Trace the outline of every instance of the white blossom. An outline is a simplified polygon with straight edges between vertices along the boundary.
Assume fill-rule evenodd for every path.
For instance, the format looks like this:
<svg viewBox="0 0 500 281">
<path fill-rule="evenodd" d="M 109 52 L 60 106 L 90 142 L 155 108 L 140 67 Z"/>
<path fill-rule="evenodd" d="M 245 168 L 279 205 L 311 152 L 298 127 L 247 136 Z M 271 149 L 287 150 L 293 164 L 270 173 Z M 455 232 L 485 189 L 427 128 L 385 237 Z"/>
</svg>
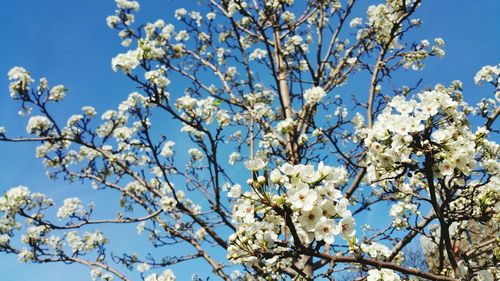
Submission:
<svg viewBox="0 0 500 281">
<path fill-rule="evenodd" d="M 171 141 L 167 141 L 163 146 L 162 151 L 161 149 L 160 155 L 166 157 L 170 157 L 174 155 L 173 147 L 175 144 L 175 142 Z"/>
<path fill-rule="evenodd" d="M 115 0 L 115 3 L 116 1 L 118 7 L 124 9 L 131 9 L 137 11 L 139 10 L 139 4 L 137 1 L 121 0 Z"/>
<path fill-rule="evenodd" d="M 153 273 L 147 276 L 144 280 L 147 281 L 175 281 L 176 279 L 176 278 L 172 270 L 168 269 L 167 269 L 160 275 L 156 274 L 158 273 Z"/>
<path fill-rule="evenodd" d="M 241 156 L 240 153 L 236 152 L 232 152 L 229 157 L 229 161 L 228 161 L 230 165 L 234 165 L 237 161 L 241 160 Z"/>
<path fill-rule="evenodd" d="M 191 156 L 194 159 L 192 160 L 198 161 L 203 159 L 204 158 L 204 154 L 198 149 L 196 148 L 190 148 L 188 151 L 188 152 Z"/>
<path fill-rule="evenodd" d="M 139 65 L 140 61 L 140 57 L 141 53 L 137 50 L 130 50 L 123 54 L 120 54 L 113 58 L 111 63 L 112 65 L 112 69 L 116 72 L 120 69 L 124 72 L 128 74 L 129 73 Z"/>
<path fill-rule="evenodd" d="M 75 198 L 68 198 L 64 200 L 64 204 L 59 209 L 57 213 L 57 217 L 62 218 L 68 217 L 69 216 L 73 214 L 83 214 L 84 211 L 79 198 L 73 197 Z"/>
<path fill-rule="evenodd" d="M 308 104 L 313 105 L 321 102 L 321 101 L 326 94 L 326 92 L 320 87 L 314 87 L 309 89 L 304 92 L 304 99 L 307 105 Z"/>
<path fill-rule="evenodd" d="M 241 185 L 237 184 L 233 185 L 232 185 L 229 192 L 228 193 L 228 197 L 232 198 L 236 198 L 240 197 L 242 193 L 242 189 Z"/>
<path fill-rule="evenodd" d="M 245 167 L 249 170 L 254 172 L 262 169 L 266 167 L 266 162 L 259 158 L 257 158 L 255 159 L 246 161 L 245 163 Z"/>
<path fill-rule="evenodd" d="M 176 205 L 177 202 L 176 201 L 174 198 L 167 196 L 163 196 L 160 200 L 160 205 L 163 210 L 168 212 L 173 210 Z"/>
<path fill-rule="evenodd" d="M 249 60 L 251 61 L 255 60 L 259 60 L 264 59 L 267 55 L 267 51 L 259 48 L 256 48 L 249 56 Z"/>
<path fill-rule="evenodd" d="M 137 271 L 142 272 L 144 272 L 150 270 L 151 266 L 148 264 L 146 263 L 142 263 L 137 266 Z"/>
<path fill-rule="evenodd" d="M 494 79 L 498 79 L 500 76 L 500 64 L 495 66 L 487 65 L 482 67 L 476 74 L 474 78 L 474 82 L 478 85 L 481 85 L 483 81 L 490 82 L 495 82 Z"/>
<path fill-rule="evenodd" d="M 323 216 L 317 223 L 315 227 L 315 239 L 319 241 L 324 241 L 328 244 L 332 244 L 334 241 L 334 236 L 339 234 L 339 229 L 338 225 L 335 225 L 334 221 L 331 219 L 327 219 Z"/>
<path fill-rule="evenodd" d="M 175 9 L 174 16 L 175 18 L 179 20 L 183 18 L 187 13 L 187 10 L 183 8 L 181 8 L 176 10 Z"/>
<path fill-rule="evenodd" d="M 47 117 L 43 116 L 31 116 L 29 120 L 26 129 L 27 133 L 32 134 L 40 135 L 45 133 L 52 128 L 53 124 L 52 123 Z"/>
<path fill-rule="evenodd" d="M 361 25 L 362 23 L 362 18 L 358 17 L 355 18 L 354 18 L 350 21 L 349 25 L 351 28 L 355 28 Z"/>
<path fill-rule="evenodd" d="M 367 281 L 397 281 L 401 280 L 399 276 L 392 270 L 384 268 L 380 270 L 376 269 L 372 269 L 368 271 Z"/>
<path fill-rule="evenodd" d="M 300 209 L 304 211 L 308 211 L 312 210 L 318 198 L 318 195 L 316 191 L 307 187 L 303 187 L 297 190 L 291 190 L 290 195 L 290 199 L 292 202 L 292 206 L 295 208 Z"/>
</svg>

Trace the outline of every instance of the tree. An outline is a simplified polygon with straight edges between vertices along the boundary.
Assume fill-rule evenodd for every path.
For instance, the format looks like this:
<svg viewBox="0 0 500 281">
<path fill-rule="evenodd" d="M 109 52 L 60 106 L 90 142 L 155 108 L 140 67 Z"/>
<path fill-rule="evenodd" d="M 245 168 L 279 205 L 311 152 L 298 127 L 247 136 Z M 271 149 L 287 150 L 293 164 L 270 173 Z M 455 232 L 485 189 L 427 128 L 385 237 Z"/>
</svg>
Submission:
<svg viewBox="0 0 500 281">
<path fill-rule="evenodd" d="M 51 87 L 43 77 L 36 86 L 28 70 L 16 66 L 9 71 L 10 94 L 29 118 L 26 136 L 10 136 L 3 127 L 0 131 L 1 142 L 37 142 L 36 155 L 43 160 L 50 177 L 83 182 L 98 190 L 113 190 L 121 211 L 111 218 L 95 218 L 93 205 L 85 206 L 79 198 L 67 198 L 57 210 L 52 199 L 21 186 L 10 189 L 0 199 L 0 251 L 17 255 L 22 262 L 46 263 L 51 262 L 80 263 L 90 267 L 93 280 L 131 280 L 139 275 L 124 269 L 136 269 L 146 281 L 176 279 L 168 266 L 197 258 L 210 266 L 215 276 L 225 280 L 336 278 L 343 275 L 352 280 L 400 280 L 405 277 L 432 280 L 494 280 L 499 277 L 498 268 L 499 146 L 492 139 L 498 132 L 493 125 L 500 111 L 500 65 L 483 67 L 475 77 L 476 84 L 492 84 L 496 98 L 485 98 L 475 107 L 463 100 L 461 82 L 421 89 L 419 81 L 413 86 L 395 86 L 394 74 L 404 69 L 421 70 L 427 57 L 444 56 L 442 39 L 407 42 L 405 36 L 422 23 L 413 16 L 421 1 L 391 0 L 368 7 L 365 18 L 354 17 L 353 10 L 361 2 L 270 0 L 262 1 L 208 0 L 202 13 L 183 9 L 175 10 L 176 25 L 161 20 L 136 27 L 133 14 L 140 9 L 137 1 L 117 0 L 116 14 L 107 18 L 108 27 L 118 30 L 123 45 L 131 50 L 112 58 L 112 68 L 136 83 L 138 89 L 115 109 L 104 112 L 99 122 L 95 108 L 86 106 L 65 123 L 58 122 L 50 109 L 64 98 L 67 90 L 62 84 Z M 182 245 L 182 253 L 108 254 L 106 236 L 94 226 L 105 224 L 130 224 L 148 235 L 152 246 L 168 249 L 174 244 Z M 347 84 L 357 72 L 370 75 L 368 98 L 331 95 L 336 89 Z M 186 141 L 191 143 L 186 162 L 167 133 L 154 126 L 167 117 L 179 124 Z M 356 227 L 356 219 L 382 203 L 390 203 L 390 224 Z M 419 262 L 404 262 L 418 254 L 406 250 L 420 238 L 423 242 L 428 268 Z M 172 82 L 185 85 L 183 94 L 168 92 Z M 230 174 L 233 165 L 245 165 L 246 175 Z"/>
</svg>

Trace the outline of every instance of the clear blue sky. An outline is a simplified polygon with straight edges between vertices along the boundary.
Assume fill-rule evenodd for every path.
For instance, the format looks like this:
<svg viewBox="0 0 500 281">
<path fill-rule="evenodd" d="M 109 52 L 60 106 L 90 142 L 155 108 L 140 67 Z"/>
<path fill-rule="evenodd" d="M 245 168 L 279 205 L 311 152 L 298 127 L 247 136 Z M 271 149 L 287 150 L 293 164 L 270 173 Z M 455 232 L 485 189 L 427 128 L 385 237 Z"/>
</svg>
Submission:
<svg viewBox="0 0 500 281">
<path fill-rule="evenodd" d="M 99 112 L 113 108 L 136 88 L 124 76 L 113 72 L 110 66 L 111 58 L 124 50 L 120 45 L 116 32 L 106 27 L 105 18 L 114 12 L 115 4 L 113 0 L 92 0 L 78 1 L 56 0 L 24 0 L 20 1 L 4 1 L 0 14 L 0 105 L 0 126 L 5 126 L 10 133 L 23 133 L 27 120 L 16 115 L 19 107 L 8 98 L 7 70 L 16 65 L 24 66 L 37 78 L 45 75 L 53 85 L 62 83 L 70 89 L 63 106 L 55 107 L 54 111 L 64 119 L 73 113 L 78 112 L 83 105 L 94 105 Z M 464 81 L 465 99 L 476 101 L 485 95 L 485 91 L 474 86 L 472 79 L 477 70 L 485 64 L 495 64 L 500 62 L 500 20 L 498 16 L 500 0 L 436 0 L 424 2 L 418 14 L 423 20 L 423 27 L 412 33 L 411 37 L 422 39 L 445 38 L 445 59 L 432 59 L 423 72 L 410 72 L 424 78 L 423 86 L 431 86 L 439 82 L 446 84 L 457 79 Z M 34 156 L 34 146 L 27 144 L 16 145 L 0 143 L 0 154 L 3 159 L 0 163 L 0 191 L 21 184 L 48 194 L 56 200 L 71 196 L 76 192 L 82 195 L 85 202 L 104 200 L 94 193 L 82 191 L 82 186 L 69 186 L 61 181 L 51 182 L 45 176 L 43 166 Z M 29 265 L 19 264 L 15 256 L 0 255 L 0 281 L 50 280 L 55 281 L 71 280 L 76 281 L 90 280 L 88 270 L 81 266 L 53 265 Z M 174 10 L 181 5 L 195 6 L 192 1 L 143 0 L 137 22 L 151 21 L 157 18 L 171 19 Z M 175 271 L 180 280 L 189 280 L 192 269 L 182 266 Z M 139 250 L 142 244 L 133 242 L 126 244 Z M 122 237 L 120 241 L 129 242 L 131 237 Z M 376 1 L 359 1 L 369 3 Z"/>
</svg>

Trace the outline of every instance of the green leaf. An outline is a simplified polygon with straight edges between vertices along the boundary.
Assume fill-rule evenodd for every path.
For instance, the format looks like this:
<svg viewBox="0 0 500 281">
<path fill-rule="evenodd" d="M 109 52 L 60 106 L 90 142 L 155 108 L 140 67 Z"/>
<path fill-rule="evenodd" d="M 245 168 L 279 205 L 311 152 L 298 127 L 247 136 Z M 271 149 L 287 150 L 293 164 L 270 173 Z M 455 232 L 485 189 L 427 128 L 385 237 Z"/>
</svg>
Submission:
<svg viewBox="0 0 500 281">
<path fill-rule="evenodd" d="M 222 102 L 222 100 L 218 99 L 214 101 L 214 104 L 217 108 Z"/>
</svg>

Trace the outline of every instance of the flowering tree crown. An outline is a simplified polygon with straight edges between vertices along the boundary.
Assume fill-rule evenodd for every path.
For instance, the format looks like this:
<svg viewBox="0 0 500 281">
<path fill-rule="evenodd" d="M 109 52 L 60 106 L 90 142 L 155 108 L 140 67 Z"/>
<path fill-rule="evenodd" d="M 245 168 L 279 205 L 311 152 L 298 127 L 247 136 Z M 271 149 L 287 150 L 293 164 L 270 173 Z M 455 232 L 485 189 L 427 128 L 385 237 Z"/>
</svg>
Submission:
<svg viewBox="0 0 500 281">
<path fill-rule="evenodd" d="M 50 111 L 69 91 L 62 85 L 51 86 L 45 77 L 36 84 L 30 72 L 19 66 L 8 71 L 10 97 L 20 105 L 20 114 L 27 117 L 26 136 L 11 136 L 4 127 L 0 127 L 0 142 L 37 142 L 36 157 L 42 159 L 50 177 L 82 182 L 117 199 L 115 217 L 99 218 L 93 211 L 99 207 L 76 197 L 66 198 L 57 209 L 53 200 L 22 185 L 8 190 L 0 199 L 0 252 L 16 254 L 21 262 L 47 263 L 52 262 L 79 263 L 90 267 L 92 280 L 130 280 L 163 281 L 176 279 L 172 265 L 198 259 L 213 271 L 196 273 L 194 281 L 211 275 L 226 280 L 311 280 L 318 278 L 357 280 L 494 280 L 500 278 L 498 236 L 500 179 L 499 146 L 493 139 L 498 132 L 493 125 L 500 111 L 500 65 L 483 67 L 474 78 L 477 85 L 492 84 L 496 97 L 484 99 L 476 106 L 465 102 L 461 81 L 433 87 L 407 86 L 393 80 L 392 73 L 402 70 L 423 71 L 426 58 L 444 56 L 444 41 L 440 38 L 407 43 L 405 35 L 423 23 L 413 16 L 421 0 L 389 0 L 367 7 L 366 14 L 354 15 L 361 1 L 209 0 L 199 11 L 175 10 L 173 24 L 161 20 L 136 26 L 135 15 L 141 6 L 136 1 L 116 0 L 117 11 L 105 20 L 118 34 L 127 50 L 111 59 L 111 68 L 127 77 L 139 87 L 115 108 L 99 114 L 89 105 L 63 123 Z M 166 247 L 166 251 L 139 254 L 108 252 L 109 240 L 99 228 L 101 224 L 134 224 L 139 235 L 147 236 L 153 247 Z M 356 73 L 368 74 L 366 94 L 349 98 L 337 92 Z M 385 203 L 390 221 L 368 222 L 366 215 Z M 166 115 L 177 125 L 183 136 L 160 126 Z M 181 251 L 172 254 L 168 247 L 179 243 Z"/>
</svg>

